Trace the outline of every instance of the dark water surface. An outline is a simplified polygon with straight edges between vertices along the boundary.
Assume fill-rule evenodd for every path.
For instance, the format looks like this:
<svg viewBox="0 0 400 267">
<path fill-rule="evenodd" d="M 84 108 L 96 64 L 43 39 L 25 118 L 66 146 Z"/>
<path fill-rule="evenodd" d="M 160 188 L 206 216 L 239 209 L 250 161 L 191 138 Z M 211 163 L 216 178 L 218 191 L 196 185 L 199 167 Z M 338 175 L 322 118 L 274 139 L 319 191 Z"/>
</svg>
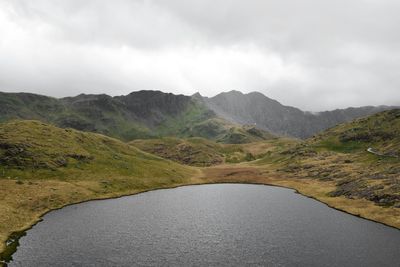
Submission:
<svg viewBox="0 0 400 267">
<path fill-rule="evenodd" d="M 293 190 L 260 185 L 218 184 L 213 185 L 189 186 L 173 189 L 155 191 L 117 199 L 89 202 L 71 206 L 49 213 L 20 240 L 20 245 L 9 266 L 218 266 L 243 266 L 247 265 L 262 266 L 400 266 L 400 231 L 337 211 L 311 199 L 295 194 Z"/>
</svg>

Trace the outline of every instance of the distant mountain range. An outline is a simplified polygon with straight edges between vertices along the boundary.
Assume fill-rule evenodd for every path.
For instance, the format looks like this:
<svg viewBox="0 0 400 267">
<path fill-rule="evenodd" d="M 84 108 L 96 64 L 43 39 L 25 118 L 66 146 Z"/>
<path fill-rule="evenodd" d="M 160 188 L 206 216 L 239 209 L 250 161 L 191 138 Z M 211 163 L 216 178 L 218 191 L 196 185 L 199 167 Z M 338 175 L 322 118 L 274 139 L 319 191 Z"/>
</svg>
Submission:
<svg viewBox="0 0 400 267">
<path fill-rule="evenodd" d="M 203 97 L 197 93 L 193 97 L 203 102 L 210 110 L 214 111 L 217 115 L 230 121 L 240 124 L 251 124 L 255 125 L 259 128 L 273 133 L 279 135 L 283 135 L 301 138 L 307 138 L 317 133 L 341 123 L 350 121 L 356 118 L 367 116 L 378 112 L 395 108 L 388 106 L 368 106 L 355 108 L 339 109 L 315 113 L 307 112 L 301 110 L 290 106 L 284 106 L 277 101 L 269 98 L 258 92 L 253 92 L 248 94 L 244 94 L 238 91 L 232 91 L 219 94 L 211 98 Z"/>
<path fill-rule="evenodd" d="M 53 124 L 60 127 L 101 133 L 127 141 L 142 138 L 152 138 L 166 136 L 191 137 L 202 137 L 226 143 L 239 143 L 256 141 L 273 137 L 270 133 L 301 138 L 306 138 L 337 124 L 393 108 L 388 106 L 351 108 L 317 113 L 305 112 L 293 107 L 283 105 L 257 92 L 246 94 L 236 91 L 222 93 L 212 98 L 202 97 L 199 93 L 192 96 L 177 95 L 155 91 L 136 91 L 125 96 L 91 95 L 82 94 L 74 97 L 56 98 L 27 93 L 0 93 L 0 122 L 8 121 L 14 119 L 34 119 Z"/>
</svg>

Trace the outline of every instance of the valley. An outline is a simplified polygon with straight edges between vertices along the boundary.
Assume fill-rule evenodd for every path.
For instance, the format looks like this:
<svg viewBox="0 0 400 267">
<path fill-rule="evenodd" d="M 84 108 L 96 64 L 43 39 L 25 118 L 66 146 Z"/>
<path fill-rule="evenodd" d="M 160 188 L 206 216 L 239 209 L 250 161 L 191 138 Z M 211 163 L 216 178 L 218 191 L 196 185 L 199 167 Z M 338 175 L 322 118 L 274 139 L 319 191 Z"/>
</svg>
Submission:
<svg viewBox="0 0 400 267">
<path fill-rule="evenodd" d="M 250 183 L 282 186 L 294 189 L 302 194 L 316 199 L 334 208 L 395 227 L 400 228 L 400 204 L 399 177 L 400 161 L 395 157 L 386 157 L 368 153 L 367 148 L 371 146 L 380 151 L 393 154 L 399 150 L 400 109 L 385 112 L 335 127 L 304 141 L 295 139 L 271 137 L 267 140 L 242 144 L 223 144 L 201 138 L 180 139 L 169 137 L 154 139 L 137 140 L 127 143 L 103 135 L 59 128 L 37 121 L 16 121 L 0 124 L 0 204 L 3 215 L 0 219 L 1 250 L 12 251 L 12 247 L 4 245 L 9 236 L 16 232 L 21 232 L 37 222 L 46 212 L 71 204 L 96 199 L 110 198 L 133 194 L 161 188 L 169 188 L 184 185 L 214 183 Z"/>
<path fill-rule="evenodd" d="M 399 1 L 174 1 L 140 0 L 136 1 L 0 0 L 0 267 L 29 266 L 186 266 L 348 266 L 353 267 L 400 266 L 400 75 Z"/>
<path fill-rule="evenodd" d="M 4 119 L 0 126 L 0 249 L 3 260 L 9 258 L 18 243 L 14 235 L 30 228 L 47 212 L 72 204 L 97 199 L 113 198 L 157 189 L 199 184 L 224 183 L 244 183 L 273 185 L 295 189 L 301 194 L 318 200 L 334 208 L 400 229 L 400 162 L 399 158 L 400 144 L 400 110 L 393 109 L 338 125 L 304 140 L 291 137 L 278 136 L 250 125 L 242 125 L 229 122 L 216 116 L 193 124 L 187 123 L 187 117 L 176 116 L 170 129 L 160 130 L 157 136 L 127 140 L 107 136 L 99 133 L 59 127 L 45 120 Z M 183 130 L 181 135 L 175 133 L 187 128 L 190 124 L 190 135 Z M 367 152 L 372 147 L 376 153 Z"/>
</svg>

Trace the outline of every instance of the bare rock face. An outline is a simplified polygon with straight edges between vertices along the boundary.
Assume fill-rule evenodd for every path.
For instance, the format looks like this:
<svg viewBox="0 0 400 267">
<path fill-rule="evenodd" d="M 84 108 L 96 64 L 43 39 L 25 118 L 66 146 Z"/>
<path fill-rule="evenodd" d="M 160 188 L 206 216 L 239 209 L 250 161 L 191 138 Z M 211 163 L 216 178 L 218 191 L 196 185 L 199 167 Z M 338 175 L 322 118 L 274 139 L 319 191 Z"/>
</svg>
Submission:
<svg viewBox="0 0 400 267">
<path fill-rule="evenodd" d="M 121 96 L 115 97 L 116 100 L 122 103 L 127 110 L 138 119 L 148 125 L 155 126 L 163 122 L 169 117 L 177 116 L 188 108 L 192 101 L 190 97 L 182 95 L 176 95 L 169 93 L 165 93 L 158 91 L 140 91 L 136 92 L 133 92 L 126 96 Z"/>
</svg>

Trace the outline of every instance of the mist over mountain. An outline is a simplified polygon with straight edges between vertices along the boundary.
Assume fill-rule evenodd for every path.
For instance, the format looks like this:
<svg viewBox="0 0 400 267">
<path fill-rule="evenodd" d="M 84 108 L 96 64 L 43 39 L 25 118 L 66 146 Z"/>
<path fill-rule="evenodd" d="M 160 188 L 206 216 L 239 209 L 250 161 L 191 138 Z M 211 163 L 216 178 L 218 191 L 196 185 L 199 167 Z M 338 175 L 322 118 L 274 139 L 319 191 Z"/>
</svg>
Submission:
<svg viewBox="0 0 400 267">
<path fill-rule="evenodd" d="M 233 122 L 241 124 L 253 124 L 260 128 L 271 132 L 278 135 L 283 135 L 301 138 L 307 138 L 321 131 L 334 126 L 340 123 L 347 122 L 357 118 L 370 115 L 375 113 L 394 108 L 389 106 L 380 106 L 376 107 L 372 106 L 359 107 L 355 108 L 351 107 L 346 109 L 337 109 L 332 111 L 316 112 L 311 112 L 303 111 L 297 108 L 283 105 L 277 101 L 269 98 L 261 93 L 255 92 L 244 94 L 238 91 L 232 91 L 221 93 L 211 98 L 203 97 L 196 93 L 193 97 L 202 101 L 205 105 L 219 116 Z"/>
</svg>

